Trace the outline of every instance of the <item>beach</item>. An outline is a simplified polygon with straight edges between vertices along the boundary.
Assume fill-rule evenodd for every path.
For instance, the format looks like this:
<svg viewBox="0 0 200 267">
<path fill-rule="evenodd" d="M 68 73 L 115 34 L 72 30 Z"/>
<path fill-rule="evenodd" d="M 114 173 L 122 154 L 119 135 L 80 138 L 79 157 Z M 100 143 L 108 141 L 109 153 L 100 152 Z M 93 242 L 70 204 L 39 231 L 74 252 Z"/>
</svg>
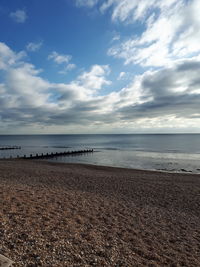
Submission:
<svg viewBox="0 0 200 267">
<path fill-rule="evenodd" d="M 195 174 L 170 173 L 98 166 L 92 165 L 55 163 L 42 161 L 26 160 L 0 160 L 0 253 L 14 261 L 14 267 L 25 266 L 29 267 L 40 266 L 48 267 L 71 266 L 186 266 L 200 266 L 200 175 Z"/>
</svg>

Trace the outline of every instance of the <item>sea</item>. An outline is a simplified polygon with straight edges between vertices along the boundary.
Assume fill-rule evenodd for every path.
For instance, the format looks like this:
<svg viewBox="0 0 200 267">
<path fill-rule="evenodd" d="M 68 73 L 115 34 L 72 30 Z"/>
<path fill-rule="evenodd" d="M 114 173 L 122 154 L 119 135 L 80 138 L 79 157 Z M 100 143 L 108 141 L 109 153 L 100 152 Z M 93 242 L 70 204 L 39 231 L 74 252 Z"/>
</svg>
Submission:
<svg viewBox="0 0 200 267">
<path fill-rule="evenodd" d="M 44 153 L 60 152 L 87 149 L 94 149 L 94 152 L 88 154 L 65 156 L 48 159 L 49 161 L 65 163 L 78 163 L 109 166 L 131 168 L 135 169 L 154 170 L 173 172 L 200 173 L 200 134 L 88 134 L 82 135 L 0 135 L 0 148 L 10 146 L 20 146 L 21 149 L 14 150 L 0 150 L 0 158 L 15 158 L 18 156 L 26 156 Z"/>
</svg>

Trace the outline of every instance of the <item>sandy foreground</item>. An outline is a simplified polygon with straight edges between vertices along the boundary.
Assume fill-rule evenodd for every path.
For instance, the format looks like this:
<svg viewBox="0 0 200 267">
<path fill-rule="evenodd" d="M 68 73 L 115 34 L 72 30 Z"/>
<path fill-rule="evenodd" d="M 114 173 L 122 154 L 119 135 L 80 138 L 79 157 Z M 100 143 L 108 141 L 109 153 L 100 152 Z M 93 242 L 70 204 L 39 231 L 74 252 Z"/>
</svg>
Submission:
<svg viewBox="0 0 200 267">
<path fill-rule="evenodd" d="M 155 172 L 75 164 L 61 164 L 36 161 L 11 160 L 9 161 L 0 161 L 0 253 L 14 261 L 14 266 L 27 266 L 31 267 L 42 266 L 46 267 L 67 266 L 180 266 L 200 266 L 200 175 L 182 174 L 174 174 Z"/>
</svg>

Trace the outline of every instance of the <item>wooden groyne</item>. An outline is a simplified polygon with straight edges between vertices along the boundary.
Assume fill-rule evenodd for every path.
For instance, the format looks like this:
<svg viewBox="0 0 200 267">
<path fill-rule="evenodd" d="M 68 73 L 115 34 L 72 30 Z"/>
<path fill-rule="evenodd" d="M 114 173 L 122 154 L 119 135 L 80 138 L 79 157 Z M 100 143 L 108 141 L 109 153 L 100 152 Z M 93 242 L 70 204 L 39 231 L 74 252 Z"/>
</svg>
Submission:
<svg viewBox="0 0 200 267">
<path fill-rule="evenodd" d="M 8 150 L 21 149 L 21 147 L 19 146 L 0 146 L 0 150 Z"/>
<path fill-rule="evenodd" d="M 90 153 L 93 153 L 94 151 L 93 149 L 89 149 L 87 150 L 70 151 L 58 152 L 52 153 L 48 153 L 44 154 L 44 153 L 34 155 L 30 154 L 29 156 L 25 155 L 22 157 L 17 156 L 17 158 L 22 159 L 44 159 L 60 157 L 74 155 L 78 155 Z"/>
</svg>

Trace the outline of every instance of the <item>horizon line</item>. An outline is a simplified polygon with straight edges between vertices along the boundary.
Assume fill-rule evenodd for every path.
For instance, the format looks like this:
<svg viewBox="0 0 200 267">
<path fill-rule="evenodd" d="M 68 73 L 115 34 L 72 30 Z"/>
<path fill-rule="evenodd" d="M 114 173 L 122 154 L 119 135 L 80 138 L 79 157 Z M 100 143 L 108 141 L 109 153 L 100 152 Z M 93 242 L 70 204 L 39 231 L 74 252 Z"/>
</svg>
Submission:
<svg viewBox="0 0 200 267">
<path fill-rule="evenodd" d="M 189 132 L 181 133 L 169 133 L 165 132 L 167 133 L 66 133 L 62 134 L 58 133 L 46 133 L 30 134 L 22 134 L 24 133 L 18 134 L 1 134 L 0 132 L 0 136 L 31 136 L 36 135 L 34 136 L 41 135 L 178 135 L 195 134 L 200 134 L 200 132 L 196 133 Z"/>
</svg>

